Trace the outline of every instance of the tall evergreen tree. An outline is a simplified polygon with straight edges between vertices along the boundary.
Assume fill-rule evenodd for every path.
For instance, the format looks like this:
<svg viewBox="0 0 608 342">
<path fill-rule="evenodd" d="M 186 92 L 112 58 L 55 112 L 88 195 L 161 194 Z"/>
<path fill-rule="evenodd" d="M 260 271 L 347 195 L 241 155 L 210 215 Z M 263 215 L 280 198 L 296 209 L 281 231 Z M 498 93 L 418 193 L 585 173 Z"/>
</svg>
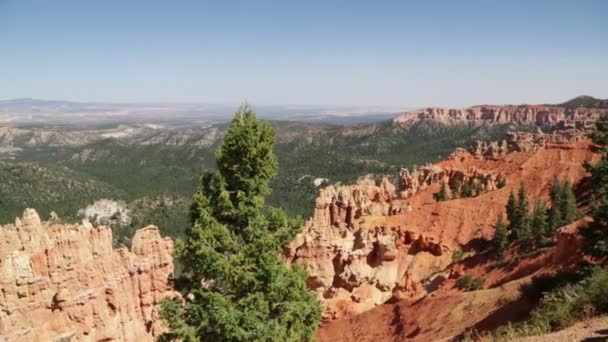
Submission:
<svg viewBox="0 0 608 342">
<path fill-rule="evenodd" d="M 497 253 L 497 257 L 499 261 L 503 261 L 505 257 L 505 251 L 508 241 L 508 233 L 506 224 L 504 223 L 502 213 L 498 219 L 496 226 L 496 231 L 493 240 L 494 249 L 495 248 Z"/>
<path fill-rule="evenodd" d="M 602 159 L 593 165 L 585 165 L 591 174 L 591 180 L 596 198 L 600 201 L 598 208 L 594 211 L 593 221 L 579 231 L 585 239 L 585 243 L 583 247 L 584 252 L 589 255 L 594 257 L 603 259 L 604 262 L 608 261 L 608 113 L 605 113 L 596 123 L 596 130 L 592 132 L 591 137 L 596 146 L 596 150 L 602 154 Z"/>
<path fill-rule="evenodd" d="M 552 205 L 550 209 L 548 211 L 548 222 L 547 226 L 550 231 L 553 231 L 557 229 L 562 226 L 561 221 L 562 223 L 562 215 L 557 205 Z"/>
<path fill-rule="evenodd" d="M 586 169 L 591 173 L 591 182 L 594 186 L 594 194 L 598 200 L 603 198 L 608 197 L 608 146 L 605 145 L 608 140 L 608 113 L 603 118 L 603 120 L 599 120 L 596 124 L 596 130 L 591 136 L 596 146 L 596 151 L 601 153 L 602 157 L 599 161 L 592 165 L 588 164 L 585 165 Z"/>
<path fill-rule="evenodd" d="M 548 214 L 548 226 L 550 230 L 555 230 L 563 225 L 563 216 L 561 211 L 562 205 L 563 192 L 562 187 L 557 176 L 554 176 L 551 187 L 550 192 L 551 203 L 551 207 Z"/>
<path fill-rule="evenodd" d="M 508 217 L 510 222 L 509 227 L 511 231 L 510 238 L 513 240 L 517 240 L 530 234 L 529 207 L 526 191 L 522 183 L 521 184 L 516 198 L 512 191 L 509 197 L 506 209 Z"/>
<path fill-rule="evenodd" d="M 532 215 L 531 224 L 530 222 L 532 233 L 536 236 L 544 234 L 548 232 L 548 223 L 547 210 L 545 202 L 541 200 L 537 200 L 535 204 L 534 210 Z"/>
<path fill-rule="evenodd" d="M 190 211 L 191 227 L 187 230 L 185 239 L 177 242 L 176 255 L 183 266 L 182 293 L 186 299 L 185 307 L 176 301 L 163 302 L 161 316 L 167 321 L 170 331 L 165 337 L 185 341 L 289 341 L 298 342 L 311 339 L 320 319 L 320 307 L 313 293 L 306 288 L 306 273 L 299 266 L 287 266 L 282 256 L 282 249 L 297 233 L 300 223 L 287 218 L 282 210 L 264 208 L 265 199 L 270 193 L 269 183 L 277 173 L 278 166 L 273 151 L 274 131 L 267 123 L 259 121 L 249 107 L 243 106 L 236 113 L 220 147 L 216 152 L 217 172 L 204 172 Z"/>
<path fill-rule="evenodd" d="M 530 207 L 529 202 L 527 198 L 527 193 L 522 182 L 518 191 L 517 216 L 518 220 L 518 225 L 516 229 L 517 238 L 526 237 L 530 235 L 530 216 L 529 218 Z"/>
<path fill-rule="evenodd" d="M 572 186 L 569 179 L 567 179 L 561 188 L 560 199 L 559 203 L 560 207 L 560 212 L 562 216 L 562 225 L 570 224 L 575 221 L 578 216 L 577 206 L 575 194 L 573 192 Z"/>
<path fill-rule="evenodd" d="M 583 250 L 586 254 L 596 258 L 608 258 L 608 199 L 604 199 L 602 203 L 596 210 L 594 214 L 593 221 L 586 226 L 580 229 L 580 233 L 585 238 L 585 243 L 583 246 Z"/>
<path fill-rule="evenodd" d="M 509 196 L 506 208 L 507 218 L 510 223 L 511 223 L 516 220 L 517 202 L 515 195 L 513 191 L 511 191 L 509 195 Z"/>
</svg>

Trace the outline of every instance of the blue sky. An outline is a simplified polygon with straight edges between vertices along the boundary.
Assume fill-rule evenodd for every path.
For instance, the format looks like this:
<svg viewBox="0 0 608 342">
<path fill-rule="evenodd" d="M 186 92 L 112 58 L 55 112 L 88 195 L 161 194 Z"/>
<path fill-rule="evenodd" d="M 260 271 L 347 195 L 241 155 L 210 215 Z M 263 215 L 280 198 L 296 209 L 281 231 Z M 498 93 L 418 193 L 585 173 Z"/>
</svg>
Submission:
<svg viewBox="0 0 608 342">
<path fill-rule="evenodd" d="M 231 104 L 247 100 L 252 104 L 427 106 L 464 106 L 483 103 L 536 103 L 559 102 L 580 94 L 608 98 L 608 1 L 329 1 L 127 1 L 0 0 L 0 98 L 28 97 L 65 100 L 202 102 Z"/>
</svg>

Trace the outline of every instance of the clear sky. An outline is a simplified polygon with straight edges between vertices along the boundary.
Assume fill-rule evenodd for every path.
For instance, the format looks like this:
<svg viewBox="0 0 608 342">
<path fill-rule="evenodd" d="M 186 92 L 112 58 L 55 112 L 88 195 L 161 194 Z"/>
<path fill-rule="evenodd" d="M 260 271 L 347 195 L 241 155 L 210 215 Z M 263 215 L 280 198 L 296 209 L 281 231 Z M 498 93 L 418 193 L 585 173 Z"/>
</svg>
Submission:
<svg viewBox="0 0 608 342">
<path fill-rule="evenodd" d="M 429 106 L 463 106 L 485 103 L 535 103 L 560 102 L 581 94 L 608 98 L 608 1 L 511 1 L 444 1 L 289 1 L 171 1 L 135 0 L 65 1 L 0 0 L 0 99 L 20 97 L 86 101 L 155 101 L 225 103 L 238 103 L 245 99 L 254 104 Z"/>
</svg>

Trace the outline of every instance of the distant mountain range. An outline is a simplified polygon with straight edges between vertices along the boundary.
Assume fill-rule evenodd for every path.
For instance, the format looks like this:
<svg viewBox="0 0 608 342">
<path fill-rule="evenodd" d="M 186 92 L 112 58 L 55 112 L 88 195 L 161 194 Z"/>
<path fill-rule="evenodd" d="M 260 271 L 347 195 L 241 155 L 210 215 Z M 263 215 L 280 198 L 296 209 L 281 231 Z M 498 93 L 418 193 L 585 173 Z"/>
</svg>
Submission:
<svg viewBox="0 0 608 342">
<path fill-rule="evenodd" d="M 189 123 L 193 122 L 207 124 L 225 122 L 229 120 L 236 109 L 236 105 L 201 104 L 189 103 L 155 103 L 151 102 L 131 103 L 79 102 L 21 98 L 17 99 L 0 100 L 0 124 L 10 125 L 35 124 L 63 124 L 90 125 L 113 123 L 163 122 L 178 123 Z M 311 122 L 319 122 L 340 124 L 373 122 L 385 120 L 396 116 L 403 108 L 380 107 L 296 106 L 284 106 L 254 106 L 260 117 L 271 120 L 281 120 Z"/>
</svg>

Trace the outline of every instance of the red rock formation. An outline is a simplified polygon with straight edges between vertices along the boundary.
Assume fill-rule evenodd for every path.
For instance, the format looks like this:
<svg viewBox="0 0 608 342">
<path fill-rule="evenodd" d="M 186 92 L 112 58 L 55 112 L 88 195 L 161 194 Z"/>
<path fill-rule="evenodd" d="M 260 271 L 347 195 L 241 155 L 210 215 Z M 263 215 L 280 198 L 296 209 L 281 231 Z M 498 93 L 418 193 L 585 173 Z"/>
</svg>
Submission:
<svg viewBox="0 0 608 342">
<path fill-rule="evenodd" d="M 487 105 L 475 106 L 464 109 L 428 108 L 405 113 L 394 119 L 394 122 L 405 125 L 422 120 L 432 120 L 447 123 L 462 121 L 474 121 L 492 123 L 506 123 L 529 124 L 542 126 L 545 125 L 560 125 L 563 127 L 575 127 L 579 128 L 588 127 L 594 120 L 598 118 L 603 109 L 595 108 L 573 108 L 575 109 L 546 105 L 522 105 L 518 106 L 510 105 L 501 106 Z"/>
<path fill-rule="evenodd" d="M 309 273 L 308 286 L 316 291 L 325 308 L 325 319 L 333 319 L 353 315 L 370 309 L 391 299 L 410 300 L 421 298 L 449 276 L 449 272 L 434 280 L 431 276 L 446 268 L 452 261 L 452 253 L 457 247 L 466 248 L 476 240 L 492 238 L 497 217 L 503 213 L 510 190 L 516 191 L 520 184 L 524 184 L 531 198 L 547 198 L 553 176 L 568 177 L 576 184 L 585 174 L 582 163 L 598 157 L 588 149 L 588 141 L 565 145 L 546 144 L 544 148 L 515 152 L 496 158 L 480 158 L 462 150 L 441 163 L 425 166 L 413 172 L 402 170 L 397 187 L 389 186 L 386 180 L 380 186 L 368 179 L 355 185 L 339 187 L 331 186 L 320 191 L 313 218 L 306 223 L 303 230 L 286 250 L 286 255 L 291 262 L 303 264 Z M 475 197 L 436 202 L 433 197 L 442 183 L 452 184 L 456 179 L 478 186 L 482 191 Z M 504 188 L 497 188 L 498 180 L 503 177 L 508 180 Z"/>
<path fill-rule="evenodd" d="M 507 260 L 512 262 L 506 267 L 495 267 L 495 258 L 486 255 L 477 255 L 461 262 L 452 264 L 448 271 L 431 278 L 425 284 L 425 288 L 435 286 L 432 293 L 415 302 L 397 297 L 394 303 L 380 305 L 368 311 L 353 317 L 326 322 L 317 333 L 317 338 L 321 341 L 343 342 L 386 341 L 444 341 L 461 340 L 456 337 L 462 334 L 469 328 L 481 333 L 485 330 L 490 330 L 509 320 L 517 320 L 527 315 L 531 303 L 521 296 L 520 287 L 536 276 L 574 268 L 581 260 L 581 237 L 577 233 L 579 228 L 590 220 L 585 218 L 561 229 L 557 237 L 557 245 L 544 252 L 525 258 L 520 258 L 515 245 L 507 251 Z M 485 277 L 485 290 L 468 292 L 459 290 L 455 287 L 456 280 L 465 274 L 475 277 Z"/>
<path fill-rule="evenodd" d="M 524 152 L 536 150 L 553 145 L 568 145 L 584 141 L 586 133 L 584 130 L 571 129 L 569 130 L 559 130 L 550 134 L 546 134 L 541 132 L 534 133 L 522 132 L 508 132 L 505 140 L 492 142 L 476 141 L 469 151 L 474 155 L 492 158 L 496 158 L 504 155 L 510 152 L 519 151 L 524 151 Z"/>
<path fill-rule="evenodd" d="M 172 256 L 173 244 L 170 238 L 161 238 L 158 228 L 151 226 L 138 230 L 133 238 L 131 252 L 126 248 L 112 249 L 112 230 L 105 227 L 93 227 L 87 220 L 81 224 L 59 224 L 51 222 L 41 222 L 37 212 L 28 208 L 21 219 L 17 219 L 15 224 L 0 227 L 0 336 L 9 341 L 56 341 L 60 340 L 115 341 L 152 341 L 162 328 L 158 319 L 158 304 L 161 299 L 174 293 L 172 289 L 173 263 Z"/>
</svg>

